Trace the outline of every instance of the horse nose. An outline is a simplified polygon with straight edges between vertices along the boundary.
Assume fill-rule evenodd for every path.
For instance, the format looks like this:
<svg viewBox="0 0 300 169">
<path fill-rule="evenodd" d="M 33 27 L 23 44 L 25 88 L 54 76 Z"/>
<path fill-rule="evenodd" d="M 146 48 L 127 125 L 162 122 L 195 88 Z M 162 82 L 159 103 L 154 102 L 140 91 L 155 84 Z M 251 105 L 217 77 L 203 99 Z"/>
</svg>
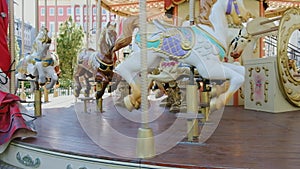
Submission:
<svg viewBox="0 0 300 169">
<path fill-rule="evenodd" d="M 237 52 L 230 52 L 230 56 L 234 58 L 235 59 L 239 58 L 240 56 L 241 55 Z"/>
</svg>

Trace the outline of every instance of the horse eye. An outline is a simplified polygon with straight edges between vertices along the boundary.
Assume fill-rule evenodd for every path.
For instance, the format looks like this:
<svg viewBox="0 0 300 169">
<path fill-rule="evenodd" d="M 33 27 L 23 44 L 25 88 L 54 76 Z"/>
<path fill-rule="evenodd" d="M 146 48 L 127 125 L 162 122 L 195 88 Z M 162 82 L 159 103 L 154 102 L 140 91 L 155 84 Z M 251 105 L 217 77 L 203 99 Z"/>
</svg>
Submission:
<svg viewBox="0 0 300 169">
<path fill-rule="evenodd" d="M 241 40 L 242 44 L 244 41 L 245 40 Z"/>
</svg>

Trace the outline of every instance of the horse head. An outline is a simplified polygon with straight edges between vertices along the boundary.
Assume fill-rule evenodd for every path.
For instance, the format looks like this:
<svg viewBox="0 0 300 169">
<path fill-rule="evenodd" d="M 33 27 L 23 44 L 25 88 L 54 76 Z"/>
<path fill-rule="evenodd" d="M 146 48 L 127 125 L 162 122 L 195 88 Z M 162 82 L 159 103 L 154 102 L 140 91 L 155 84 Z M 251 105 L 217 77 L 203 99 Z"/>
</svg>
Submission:
<svg viewBox="0 0 300 169">
<path fill-rule="evenodd" d="M 235 59 L 238 59 L 242 54 L 244 50 L 248 44 L 253 41 L 252 37 L 246 33 L 244 28 L 240 29 L 239 34 L 233 39 L 229 45 L 229 47 L 228 51 L 231 57 Z"/>
<path fill-rule="evenodd" d="M 40 30 L 34 41 L 32 51 L 32 53 L 34 56 L 41 57 L 45 56 L 51 44 L 51 39 L 48 35 L 48 29 L 46 27 L 42 26 L 40 29 Z"/>
<path fill-rule="evenodd" d="M 98 45 L 99 45 L 99 47 L 101 54 L 105 56 L 109 56 L 112 57 L 112 50 L 115 45 L 115 42 L 117 38 L 116 25 L 109 22 L 108 23 L 105 28 L 103 28 L 102 32 L 101 32 Z"/>
</svg>

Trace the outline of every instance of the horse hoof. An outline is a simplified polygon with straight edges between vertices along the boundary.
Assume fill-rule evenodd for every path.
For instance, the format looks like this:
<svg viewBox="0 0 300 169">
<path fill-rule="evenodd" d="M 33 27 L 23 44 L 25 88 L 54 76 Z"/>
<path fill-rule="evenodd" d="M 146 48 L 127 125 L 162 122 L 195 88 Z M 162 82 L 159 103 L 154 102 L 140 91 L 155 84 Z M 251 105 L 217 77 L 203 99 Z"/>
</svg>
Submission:
<svg viewBox="0 0 300 169">
<path fill-rule="evenodd" d="M 213 112 L 217 110 L 218 109 L 216 103 L 216 98 L 215 97 L 211 99 L 210 104 L 210 112 Z"/>
<path fill-rule="evenodd" d="M 128 110 L 129 111 L 131 112 L 134 108 L 134 105 L 132 104 L 129 96 L 125 96 L 127 97 L 124 97 L 124 102 L 125 106 Z"/>
</svg>

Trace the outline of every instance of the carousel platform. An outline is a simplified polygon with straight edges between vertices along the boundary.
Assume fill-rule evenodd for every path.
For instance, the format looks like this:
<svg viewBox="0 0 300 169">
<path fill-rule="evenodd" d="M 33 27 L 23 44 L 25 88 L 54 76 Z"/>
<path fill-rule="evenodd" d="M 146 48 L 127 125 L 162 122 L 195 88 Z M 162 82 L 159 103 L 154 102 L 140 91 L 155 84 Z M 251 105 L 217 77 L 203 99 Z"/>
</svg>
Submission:
<svg viewBox="0 0 300 169">
<path fill-rule="evenodd" d="M 121 169 L 134 168 L 157 168 L 161 169 L 165 168 L 222 169 L 226 168 L 235 169 L 247 168 L 258 169 L 295 169 L 300 167 L 300 137 L 299 133 L 300 125 L 300 112 L 292 111 L 284 113 L 275 114 L 250 110 L 246 110 L 242 107 L 227 106 L 216 129 L 211 136 L 203 143 L 192 142 L 188 143 L 185 139 L 181 140 L 175 145 L 151 158 L 137 158 L 131 157 L 132 149 L 134 153 L 136 149 L 136 144 L 126 143 L 124 141 L 129 142 L 123 137 L 136 137 L 140 124 L 133 122 L 119 113 L 123 109 L 114 107 L 110 96 L 104 99 L 103 104 L 104 113 L 94 112 L 95 102 L 93 101 L 88 102 L 87 109 L 85 113 L 83 101 L 79 101 L 75 102 L 73 96 L 61 96 L 56 98 L 51 98 L 49 103 L 43 103 L 43 109 L 42 116 L 34 121 L 38 133 L 36 137 L 21 139 L 17 139 L 12 142 L 3 154 L 0 154 L 0 159 L 8 165 L 12 165 L 16 168 L 32 168 L 45 169 L 54 168 L 77 169 L 97 169 L 110 168 Z M 170 113 L 166 109 L 159 118 L 149 124 L 153 131 L 154 135 L 158 135 L 172 126 L 176 118 L 176 114 Z M 111 135 L 109 128 L 113 128 L 122 135 L 119 139 Z M 157 139 L 154 143 L 169 143 L 168 138 L 165 141 Z M 161 150 L 157 149 L 154 151 L 158 152 Z M 129 112 L 135 115 L 136 112 Z M 186 131 L 184 127 L 181 131 Z"/>
</svg>

